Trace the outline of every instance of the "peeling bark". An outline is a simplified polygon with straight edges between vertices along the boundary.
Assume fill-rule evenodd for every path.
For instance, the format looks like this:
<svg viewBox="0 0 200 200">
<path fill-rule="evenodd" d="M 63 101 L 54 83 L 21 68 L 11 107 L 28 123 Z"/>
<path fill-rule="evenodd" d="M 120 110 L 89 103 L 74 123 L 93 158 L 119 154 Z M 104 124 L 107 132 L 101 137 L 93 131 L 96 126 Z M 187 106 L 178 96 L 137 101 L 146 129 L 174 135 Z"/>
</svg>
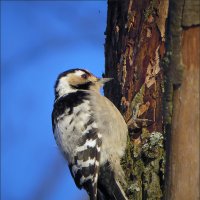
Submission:
<svg viewBox="0 0 200 200">
<path fill-rule="evenodd" d="M 129 198 L 137 200 L 146 199 L 152 200 L 161 199 L 163 195 L 165 167 L 165 161 L 164 138 L 165 136 L 163 122 L 163 102 L 164 84 L 163 71 L 161 63 L 165 53 L 165 24 L 168 11 L 168 1 L 151 0 L 138 1 L 127 0 L 123 1 L 108 1 L 108 13 L 106 35 L 105 53 L 106 61 L 106 77 L 113 77 L 114 81 L 108 84 L 104 89 L 105 95 L 113 101 L 115 105 L 119 108 L 128 124 L 130 129 L 130 136 L 128 140 L 126 155 L 122 161 L 122 165 L 125 170 L 128 184 L 128 188 L 126 188 L 126 193 Z"/>
<path fill-rule="evenodd" d="M 200 198 L 199 193 L 199 72 L 200 62 L 199 58 L 200 40 L 200 22 L 199 11 L 200 1 L 196 0 L 153 0 L 135 1 L 131 0 L 115 1 L 108 1 L 108 13 L 106 34 L 105 55 L 106 77 L 113 77 L 114 81 L 105 86 L 104 90 L 106 96 L 112 100 L 122 113 L 129 127 L 129 134 L 126 155 L 122 161 L 122 165 L 126 174 L 128 186 L 125 190 L 129 199 L 140 200 L 155 200 L 159 199 L 174 200 L 195 200 Z M 168 4 L 170 1 L 169 14 L 168 13 Z M 167 31 L 165 29 L 167 23 Z"/>
</svg>

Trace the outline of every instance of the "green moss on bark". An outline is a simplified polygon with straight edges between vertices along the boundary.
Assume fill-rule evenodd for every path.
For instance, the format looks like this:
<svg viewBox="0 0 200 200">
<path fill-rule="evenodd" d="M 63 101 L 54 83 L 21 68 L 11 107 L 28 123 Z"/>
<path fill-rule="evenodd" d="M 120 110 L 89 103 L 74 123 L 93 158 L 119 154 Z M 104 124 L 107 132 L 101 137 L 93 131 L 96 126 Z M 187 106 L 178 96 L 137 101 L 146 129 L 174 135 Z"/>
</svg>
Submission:
<svg viewBox="0 0 200 200">
<path fill-rule="evenodd" d="M 140 199 L 150 200 L 154 200 L 159 199 L 163 196 L 160 182 L 164 180 L 165 164 L 165 154 L 163 148 L 163 141 L 164 139 L 162 133 L 158 132 L 154 132 L 150 133 L 145 127 L 142 132 L 143 143 L 134 143 L 129 137 L 125 157 L 123 158 L 122 165 L 125 170 L 126 175 L 128 183 L 128 187 L 126 188 L 126 192 L 128 195 L 129 199 L 135 199 L 142 200 Z"/>
</svg>

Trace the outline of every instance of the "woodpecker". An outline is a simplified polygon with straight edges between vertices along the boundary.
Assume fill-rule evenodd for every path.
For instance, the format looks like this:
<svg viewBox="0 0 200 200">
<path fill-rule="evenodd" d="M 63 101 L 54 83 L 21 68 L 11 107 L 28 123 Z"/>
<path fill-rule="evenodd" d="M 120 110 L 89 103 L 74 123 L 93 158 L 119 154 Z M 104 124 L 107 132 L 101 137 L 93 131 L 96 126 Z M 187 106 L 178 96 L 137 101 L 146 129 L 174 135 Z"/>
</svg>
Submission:
<svg viewBox="0 0 200 200">
<path fill-rule="evenodd" d="M 127 126 L 122 116 L 118 110 L 110 100 L 100 94 L 100 88 L 107 82 L 111 80 L 111 78 L 98 78 L 88 71 L 84 69 L 71 69 L 60 74 L 57 79 L 55 85 L 55 98 L 52 116 L 52 123 L 55 140 L 59 148 L 68 162 L 69 168 L 76 185 L 79 189 L 84 188 L 87 192 L 91 200 L 123 200 L 127 199 L 122 188 L 122 186 L 125 182 L 123 169 L 120 164 L 120 161 L 125 151 L 128 131 Z"/>
</svg>

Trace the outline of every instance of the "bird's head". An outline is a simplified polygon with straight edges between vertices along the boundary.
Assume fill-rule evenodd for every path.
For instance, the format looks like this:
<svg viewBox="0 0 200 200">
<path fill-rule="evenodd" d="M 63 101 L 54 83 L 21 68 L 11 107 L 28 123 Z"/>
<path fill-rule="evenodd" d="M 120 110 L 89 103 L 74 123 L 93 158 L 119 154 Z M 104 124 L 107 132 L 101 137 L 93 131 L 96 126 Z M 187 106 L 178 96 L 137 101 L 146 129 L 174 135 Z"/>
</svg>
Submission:
<svg viewBox="0 0 200 200">
<path fill-rule="evenodd" d="M 98 78 L 88 71 L 84 69 L 71 69 L 60 74 L 57 79 L 55 86 L 55 96 L 57 100 L 57 98 L 69 93 L 74 92 L 78 90 L 94 90 L 99 91 L 99 90 L 104 84 L 105 83 L 113 79 L 111 78 Z"/>
</svg>

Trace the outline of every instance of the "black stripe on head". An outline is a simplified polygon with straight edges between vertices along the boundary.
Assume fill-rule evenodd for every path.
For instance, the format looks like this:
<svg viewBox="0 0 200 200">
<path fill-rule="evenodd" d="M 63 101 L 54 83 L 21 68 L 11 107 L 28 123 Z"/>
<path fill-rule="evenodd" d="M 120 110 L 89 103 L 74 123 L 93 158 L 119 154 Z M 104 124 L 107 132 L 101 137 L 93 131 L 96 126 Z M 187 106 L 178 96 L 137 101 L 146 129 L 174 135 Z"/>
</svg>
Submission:
<svg viewBox="0 0 200 200">
<path fill-rule="evenodd" d="M 87 71 L 83 69 L 75 68 L 76 69 L 71 69 L 63 72 L 58 75 L 54 88 L 55 92 L 55 96 L 56 94 L 56 89 L 58 85 L 60 78 L 64 77 L 71 73 L 75 73 L 75 71 L 82 71 L 87 74 L 89 75 L 93 75 Z"/>
<path fill-rule="evenodd" d="M 80 84 L 75 86 L 73 85 L 69 85 L 73 88 L 76 89 L 89 90 L 92 85 L 94 85 L 94 83 L 90 81 L 89 82 L 82 84 Z"/>
</svg>

